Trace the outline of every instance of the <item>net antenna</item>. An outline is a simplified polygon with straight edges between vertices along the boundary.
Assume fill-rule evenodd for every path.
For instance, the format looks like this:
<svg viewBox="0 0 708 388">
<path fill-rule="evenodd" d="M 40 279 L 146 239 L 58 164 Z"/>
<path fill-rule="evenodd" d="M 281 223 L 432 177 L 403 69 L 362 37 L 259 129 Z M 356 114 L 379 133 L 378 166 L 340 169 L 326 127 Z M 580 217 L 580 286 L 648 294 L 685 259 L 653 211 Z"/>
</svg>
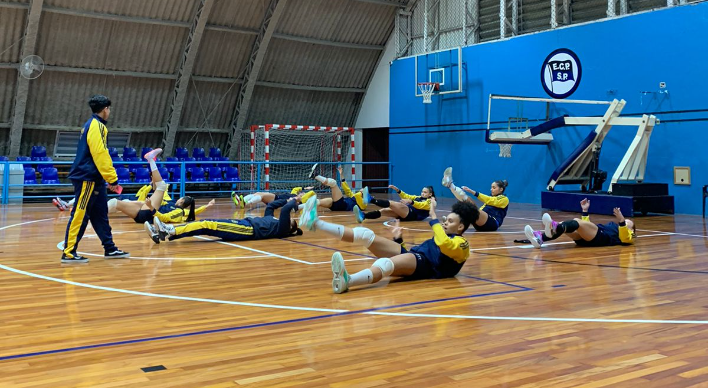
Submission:
<svg viewBox="0 0 708 388">
<path fill-rule="evenodd" d="M 44 68 L 44 62 L 42 58 L 37 55 L 30 55 L 22 59 L 19 68 L 19 72 L 22 77 L 30 80 L 38 78 L 43 72 Z"/>
<path fill-rule="evenodd" d="M 423 103 L 429 104 L 432 103 L 432 96 L 435 91 L 439 91 L 440 84 L 437 82 L 422 82 L 417 84 L 420 91 L 423 96 Z"/>
</svg>

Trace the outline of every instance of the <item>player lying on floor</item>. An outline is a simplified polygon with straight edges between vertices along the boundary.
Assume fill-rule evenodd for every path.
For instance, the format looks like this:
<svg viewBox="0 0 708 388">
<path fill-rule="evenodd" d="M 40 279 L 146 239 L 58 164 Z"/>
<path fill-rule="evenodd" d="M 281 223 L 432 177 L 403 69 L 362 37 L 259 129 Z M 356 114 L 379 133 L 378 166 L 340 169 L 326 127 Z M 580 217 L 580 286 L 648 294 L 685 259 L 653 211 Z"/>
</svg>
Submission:
<svg viewBox="0 0 708 388">
<path fill-rule="evenodd" d="M 302 230 L 299 229 L 296 221 L 291 219 L 291 212 L 297 209 L 299 202 L 297 196 L 289 199 L 281 199 L 272 202 L 267 206 L 264 217 L 249 217 L 242 219 L 210 219 L 187 223 L 183 225 L 176 226 L 164 223 L 158 217 L 154 217 L 153 223 L 145 222 L 145 229 L 156 244 L 167 239 L 171 241 L 182 238 L 203 235 L 217 237 L 224 241 L 235 241 L 258 240 L 286 237 L 296 235 L 302 235 Z M 282 206 L 279 218 L 274 217 L 274 210 Z"/>
<path fill-rule="evenodd" d="M 544 226 L 544 231 L 534 231 L 530 225 L 526 225 L 525 234 L 534 247 L 541 248 L 544 242 L 554 240 L 565 234 L 575 241 L 578 246 L 597 247 L 620 245 L 630 245 L 634 243 L 636 236 L 635 226 L 633 220 L 625 219 L 619 208 L 614 208 L 613 212 L 617 222 L 610 222 L 606 224 L 596 224 L 589 221 L 590 200 L 586 198 L 580 202 L 582 213 L 582 219 L 577 218 L 559 223 L 552 220 L 551 216 L 546 212 L 541 219 Z"/>
</svg>

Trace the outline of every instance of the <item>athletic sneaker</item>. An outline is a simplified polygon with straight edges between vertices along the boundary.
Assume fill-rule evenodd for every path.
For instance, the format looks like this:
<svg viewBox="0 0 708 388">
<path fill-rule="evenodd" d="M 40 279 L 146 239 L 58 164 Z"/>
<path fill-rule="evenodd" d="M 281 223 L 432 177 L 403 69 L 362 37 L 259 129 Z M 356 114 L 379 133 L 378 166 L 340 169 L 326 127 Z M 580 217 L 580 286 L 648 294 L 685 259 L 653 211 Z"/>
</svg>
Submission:
<svg viewBox="0 0 708 388">
<path fill-rule="evenodd" d="M 356 205 L 355 205 L 353 209 L 353 211 L 356 217 L 357 222 L 359 223 L 363 223 L 365 216 L 364 212 Z"/>
<path fill-rule="evenodd" d="M 159 220 L 159 218 L 155 216 L 153 219 L 153 224 L 155 229 L 158 233 L 159 240 L 164 241 L 168 235 L 175 235 L 175 229 L 173 225 L 166 224 Z"/>
<path fill-rule="evenodd" d="M 333 274 L 332 287 L 334 293 L 339 294 L 346 292 L 348 289 L 348 284 L 350 277 L 346 270 L 344 261 L 342 256 L 340 252 L 335 252 L 332 256 L 331 262 L 331 266 Z"/>
<path fill-rule="evenodd" d="M 238 194 L 234 191 L 232 191 L 231 194 L 231 198 L 234 204 L 238 207 L 243 208 L 242 196 Z"/>
<path fill-rule="evenodd" d="M 144 228 L 148 233 L 150 237 L 155 244 L 160 244 L 159 234 L 154 227 L 148 220 L 144 224 Z"/>
<path fill-rule="evenodd" d="M 369 193 L 369 189 L 368 186 L 367 186 L 362 189 L 362 199 L 365 205 L 368 205 L 370 201 L 371 197 Z"/>
<path fill-rule="evenodd" d="M 157 156 L 162 153 L 163 150 L 161 148 L 157 148 L 145 154 L 144 157 L 147 161 L 154 160 L 156 160 Z"/>
<path fill-rule="evenodd" d="M 524 232 L 526 236 L 530 242 L 535 248 L 539 248 L 540 249 L 543 244 L 543 240 L 542 238 L 543 232 L 539 231 L 534 231 L 533 229 L 530 225 L 526 225 L 524 229 Z"/>
<path fill-rule="evenodd" d="M 446 168 L 443 175 L 442 184 L 445 187 L 449 187 L 452 182 L 452 167 L 447 167 L 449 168 Z"/>
<path fill-rule="evenodd" d="M 315 231 L 315 224 L 318 218 L 317 213 L 317 206 L 319 201 L 316 197 L 312 197 L 303 205 L 305 205 L 301 212 L 298 224 L 302 227 L 306 228 L 311 231 Z"/>
<path fill-rule="evenodd" d="M 548 238 L 552 238 L 553 236 L 553 232 L 558 224 L 557 222 L 553 221 L 551 217 L 548 213 L 544 213 L 542 217 L 542 221 L 544 226 L 544 233 Z"/>
<path fill-rule="evenodd" d="M 74 255 L 74 257 L 70 258 L 65 255 L 67 254 L 62 254 L 61 261 L 61 263 L 86 263 L 89 261 L 88 259 L 78 255 Z"/>
<path fill-rule="evenodd" d="M 61 199 L 57 197 L 58 198 L 53 199 L 52 202 L 58 209 L 60 211 L 64 211 L 68 209 L 67 205 L 66 207 L 66 202 L 62 201 Z"/>
<path fill-rule="evenodd" d="M 315 163 L 312 167 L 309 175 L 309 179 L 313 179 L 318 175 L 315 172 L 316 168 L 318 167 L 319 163 Z"/>
<path fill-rule="evenodd" d="M 127 252 L 117 249 L 115 250 L 110 252 L 106 252 L 104 255 L 105 260 L 106 259 L 116 259 L 129 258 L 130 254 Z"/>
</svg>

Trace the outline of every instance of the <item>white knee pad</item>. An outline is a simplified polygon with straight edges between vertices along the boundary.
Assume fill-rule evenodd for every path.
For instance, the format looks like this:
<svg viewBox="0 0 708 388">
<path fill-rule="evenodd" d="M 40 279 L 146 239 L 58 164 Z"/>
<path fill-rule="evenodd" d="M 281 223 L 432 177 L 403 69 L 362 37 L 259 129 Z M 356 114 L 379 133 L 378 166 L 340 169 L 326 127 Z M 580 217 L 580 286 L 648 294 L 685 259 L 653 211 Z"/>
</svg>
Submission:
<svg viewBox="0 0 708 388">
<path fill-rule="evenodd" d="M 367 228 L 363 227 L 354 227 L 353 230 L 353 236 L 354 234 L 353 241 L 354 243 L 362 245 L 368 248 L 372 245 L 376 236 L 373 231 Z"/>
<path fill-rule="evenodd" d="M 112 198 L 107 202 L 108 208 L 108 213 L 112 213 L 116 212 L 116 208 L 118 200 L 116 198 Z"/>
<path fill-rule="evenodd" d="M 392 261 L 388 258 L 378 258 L 373 264 L 373 266 L 375 266 L 379 268 L 382 272 L 384 277 L 390 276 L 393 273 L 394 269 L 394 265 Z"/>
<path fill-rule="evenodd" d="M 168 184 L 163 181 L 160 181 L 155 183 L 155 191 L 161 191 L 165 192 L 167 190 L 168 186 Z"/>
<path fill-rule="evenodd" d="M 254 204 L 260 202 L 261 202 L 262 198 L 260 195 L 251 194 L 244 197 L 244 202 L 245 200 L 246 204 Z"/>
<path fill-rule="evenodd" d="M 324 184 L 329 187 L 335 187 L 337 184 L 335 180 L 331 178 L 327 178 Z"/>
<path fill-rule="evenodd" d="M 465 202 L 468 198 L 468 197 L 462 189 L 458 187 L 455 187 L 453 190 L 451 187 L 451 190 L 456 199 L 459 201 Z"/>
</svg>

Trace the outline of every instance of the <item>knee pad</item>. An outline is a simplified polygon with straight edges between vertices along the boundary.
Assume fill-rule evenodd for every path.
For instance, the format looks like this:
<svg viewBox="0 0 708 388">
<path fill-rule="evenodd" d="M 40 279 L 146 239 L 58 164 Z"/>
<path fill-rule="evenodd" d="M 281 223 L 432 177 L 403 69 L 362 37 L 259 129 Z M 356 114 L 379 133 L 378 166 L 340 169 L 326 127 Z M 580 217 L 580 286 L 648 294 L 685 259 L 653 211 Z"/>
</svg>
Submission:
<svg viewBox="0 0 708 388">
<path fill-rule="evenodd" d="M 112 213 L 116 212 L 116 208 L 118 200 L 115 198 L 111 198 L 107 203 L 108 209 L 108 213 Z"/>
<path fill-rule="evenodd" d="M 457 187 L 456 187 L 452 190 L 451 190 L 453 194 L 458 201 L 465 202 L 468 198 L 468 197 L 461 188 Z"/>
<path fill-rule="evenodd" d="M 388 258 L 378 258 L 372 265 L 377 267 L 382 271 L 383 277 L 385 277 L 389 276 L 393 273 L 394 269 L 394 265 L 392 261 Z"/>
<path fill-rule="evenodd" d="M 165 192 L 167 190 L 168 186 L 168 184 L 163 181 L 160 181 L 155 183 L 155 191 L 161 191 Z"/>
<path fill-rule="evenodd" d="M 376 236 L 373 231 L 367 228 L 363 227 L 354 227 L 353 230 L 353 236 L 354 234 L 353 241 L 354 243 L 362 245 L 368 248 L 372 245 Z"/>
</svg>

